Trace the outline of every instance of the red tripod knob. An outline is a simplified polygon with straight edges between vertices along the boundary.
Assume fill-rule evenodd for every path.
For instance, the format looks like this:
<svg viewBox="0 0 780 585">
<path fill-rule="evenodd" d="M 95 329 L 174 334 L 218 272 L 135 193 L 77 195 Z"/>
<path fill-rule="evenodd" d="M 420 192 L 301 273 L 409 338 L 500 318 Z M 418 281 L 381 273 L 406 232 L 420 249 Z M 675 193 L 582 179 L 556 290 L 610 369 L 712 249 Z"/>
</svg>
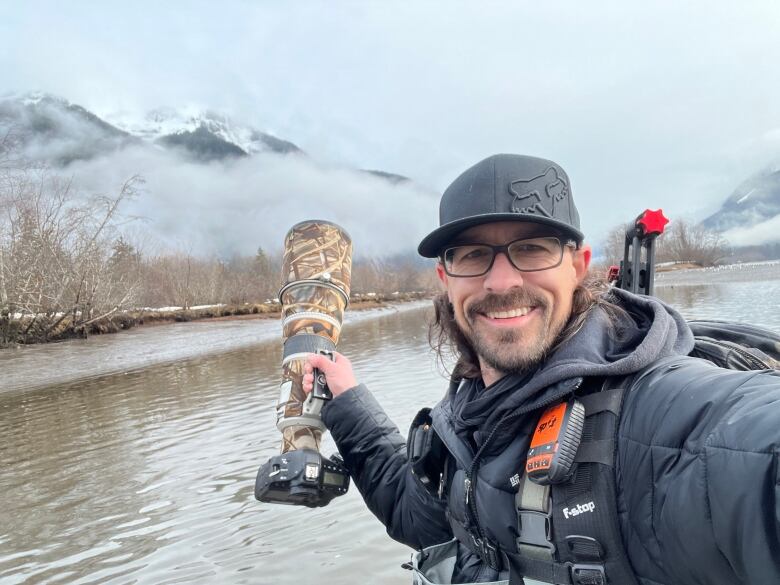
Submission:
<svg viewBox="0 0 780 585">
<path fill-rule="evenodd" d="M 647 209 L 637 218 L 635 225 L 640 233 L 647 236 L 652 235 L 660 235 L 664 230 L 666 224 L 669 223 L 669 219 L 664 216 L 662 210 L 660 209 L 654 211 Z"/>
</svg>

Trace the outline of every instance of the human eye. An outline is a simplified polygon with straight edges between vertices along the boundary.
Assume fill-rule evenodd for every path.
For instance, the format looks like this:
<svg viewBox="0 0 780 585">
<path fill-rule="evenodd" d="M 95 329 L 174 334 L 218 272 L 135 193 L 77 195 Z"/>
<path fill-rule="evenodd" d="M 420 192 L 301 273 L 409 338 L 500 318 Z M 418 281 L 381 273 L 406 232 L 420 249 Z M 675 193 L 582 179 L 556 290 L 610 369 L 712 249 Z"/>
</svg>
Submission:
<svg viewBox="0 0 780 585">
<path fill-rule="evenodd" d="M 470 247 L 463 247 L 462 253 L 459 258 L 462 260 L 477 260 L 483 258 L 487 253 L 485 248 L 481 247 Z"/>
<path fill-rule="evenodd" d="M 529 252 L 538 251 L 546 249 L 545 247 L 537 243 L 527 242 L 519 242 L 513 246 L 513 249 L 519 252 Z"/>
<path fill-rule="evenodd" d="M 559 246 L 557 239 L 553 238 L 532 238 L 515 241 L 510 245 L 511 251 L 516 254 L 526 255 L 537 255 L 554 254 Z"/>
</svg>

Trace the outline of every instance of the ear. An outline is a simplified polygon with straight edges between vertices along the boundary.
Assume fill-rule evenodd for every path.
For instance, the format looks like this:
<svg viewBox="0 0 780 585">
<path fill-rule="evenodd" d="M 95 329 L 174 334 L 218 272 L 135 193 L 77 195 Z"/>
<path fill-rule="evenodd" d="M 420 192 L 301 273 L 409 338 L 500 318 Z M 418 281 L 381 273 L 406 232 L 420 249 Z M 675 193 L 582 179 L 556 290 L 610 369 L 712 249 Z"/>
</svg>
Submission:
<svg viewBox="0 0 780 585">
<path fill-rule="evenodd" d="M 448 277 L 440 261 L 436 265 L 436 272 L 439 279 L 443 286 L 443 290 L 447 290 L 448 284 Z"/>
<path fill-rule="evenodd" d="M 579 250 L 576 250 L 573 256 L 573 263 L 577 280 L 580 284 L 584 280 L 587 275 L 592 255 L 592 246 L 584 244 Z"/>
</svg>

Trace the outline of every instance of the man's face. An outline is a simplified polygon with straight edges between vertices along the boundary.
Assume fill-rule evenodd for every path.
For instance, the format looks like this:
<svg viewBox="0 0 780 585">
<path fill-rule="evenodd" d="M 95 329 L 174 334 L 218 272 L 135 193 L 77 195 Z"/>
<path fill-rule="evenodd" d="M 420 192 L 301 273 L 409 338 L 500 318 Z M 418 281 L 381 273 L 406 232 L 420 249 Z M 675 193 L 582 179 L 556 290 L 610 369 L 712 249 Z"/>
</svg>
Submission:
<svg viewBox="0 0 780 585">
<path fill-rule="evenodd" d="M 438 276 L 444 284 L 453 307 L 456 322 L 479 356 L 483 377 L 495 379 L 495 372 L 505 373 L 525 370 L 537 364 L 547 352 L 568 320 L 571 312 L 573 291 L 586 275 L 591 253 L 588 246 L 576 251 L 566 246 L 561 264 L 555 268 L 534 272 L 520 272 L 511 265 L 505 254 L 498 254 L 490 271 L 481 277 L 454 277 L 446 275 L 441 264 L 437 268 Z M 480 243 L 502 245 L 520 238 L 554 235 L 549 228 L 528 222 L 496 222 L 473 227 L 461 233 L 450 244 Z M 492 370 L 494 375 L 484 376 Z"/>
</svg>

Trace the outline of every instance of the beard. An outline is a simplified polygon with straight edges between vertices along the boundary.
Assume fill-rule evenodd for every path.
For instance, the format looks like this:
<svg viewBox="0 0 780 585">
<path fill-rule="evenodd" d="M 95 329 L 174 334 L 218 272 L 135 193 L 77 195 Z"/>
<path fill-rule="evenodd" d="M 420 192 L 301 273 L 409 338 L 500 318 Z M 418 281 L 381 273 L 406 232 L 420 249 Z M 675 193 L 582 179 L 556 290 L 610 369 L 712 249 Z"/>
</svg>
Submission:
<svg viewBox="0 0 780 585">
<path fill-rule="evenodd" d="M 521 373 L 534 369 L 545 359 L 565 325 L 565 319 L 554 321 L 550 303 L 542 294 L 526 289 L 514 289 L 509 293 L 501 295 L 490 293 L 470 306 L 466 311 L 467 327 L 459 326 L 463 335 L 471 345 L 481 362 L 495 370 L 506 374 Z M 540 323 L 534 323 L 534 327 L 526 327 L 501 331 L 484 331 L 478 320 L 479 316 L 487 313 L 511 310 L 519 306 L 533 306 L 538 314 L 533 318 L 540 319 Z"/>
</svg>

